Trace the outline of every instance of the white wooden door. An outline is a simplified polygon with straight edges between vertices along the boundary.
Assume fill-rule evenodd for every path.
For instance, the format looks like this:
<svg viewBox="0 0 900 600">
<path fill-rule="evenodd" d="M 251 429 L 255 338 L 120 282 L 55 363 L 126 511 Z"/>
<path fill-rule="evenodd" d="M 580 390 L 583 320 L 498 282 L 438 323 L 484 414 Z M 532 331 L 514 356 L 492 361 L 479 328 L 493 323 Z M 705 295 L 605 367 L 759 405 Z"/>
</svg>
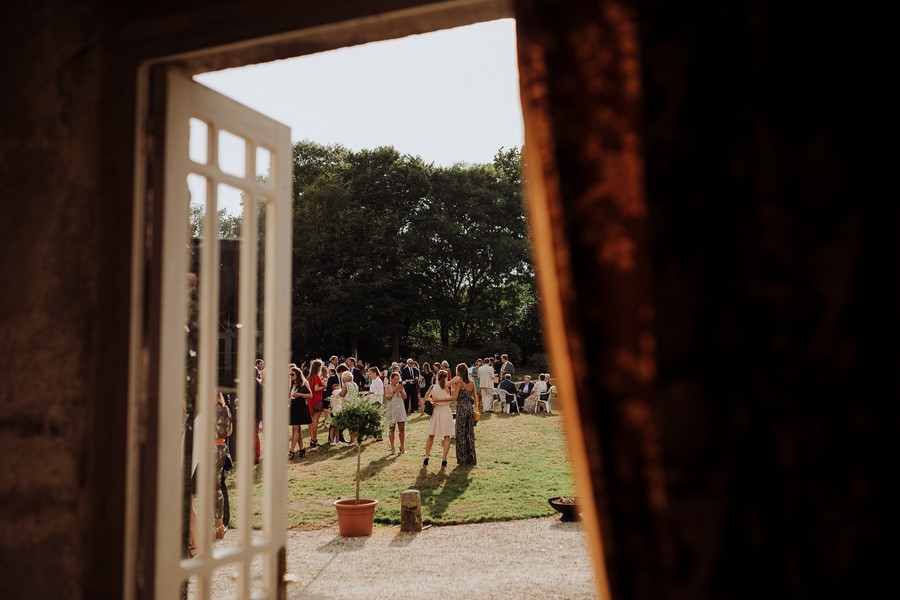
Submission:
<svg viewBox="0 0 900 600">
<path fill-rule="evenodd" d="M 282 596 L 286 533 L 286 451 L 282 433 L 288 429 L 288 377 L 290 316 L 292 159 L 289 128 L 197 83 L 181 73 L 169 71 L 165 139 L 165 160 L 159 422 L 155 594 L 160 599 L 178 598 L 183 581 L 191 580 L 191 596 L 201 599 L 210 598 L 210 583 L 217 569 L 237 570 L 237 577 L 229 576 L 235 598 L 274 598 Z M 241 404 L 237 417 L 236 493 L 231 497 L 233 521 L 237 524 L 226 544 L 213 545 L 215 426 L 215 401 L 217 390 L 217 363 L 221 238 L 218 212 L 229 194 L 242 199 L 239 234 L 228 233 L 239 246 L 237 368 L 234 387 Z M 194 388 L 199 409 L 195 425 L 196 499 L 195 558 L 182 558 L 183 484 L 183 437 L 187 400 Z M 262 465 L 254 466 L 255 400 L 256 388 L 254 363 L 260 346 L 268 371 L 263 399 L 265 432 Z M 259 467 L 262 471 L 262 495 L 254 501 L 262 515 L 261 529 L 252 531 L 253 490 Z M 195 217 L 201 213 L 199 242 L 191 240 L 191 206 Z M 199 331 L 196 347 L 188 348 L 190 326 Z M 261 575 L 250 576 L 253 563 L 262 562 Z M 185 364 L 196 360 L 196 380 L 187 382 L 193 368 Z M 191 252 L 198 256 L 199 270 L 191 269 Z M 188 302 L 191 287 L 197 282 L 194 304 Z M 259 239 L 263 239 L 263 250 L 258 252 Z M 239 204 L 232 200 L 232 214 Z"/>
</svg>

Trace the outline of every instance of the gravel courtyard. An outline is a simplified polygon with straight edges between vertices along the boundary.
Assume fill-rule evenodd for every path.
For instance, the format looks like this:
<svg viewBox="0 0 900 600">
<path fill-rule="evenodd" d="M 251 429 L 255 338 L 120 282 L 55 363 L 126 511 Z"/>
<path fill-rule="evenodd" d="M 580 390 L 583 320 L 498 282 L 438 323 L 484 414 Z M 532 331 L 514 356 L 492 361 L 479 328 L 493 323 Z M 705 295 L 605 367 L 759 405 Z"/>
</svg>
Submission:
<svg viewBox="0 0 900 600">
<path fill-rule="evenodd" d="M 593 574 L 585 537 L 579 523 L 562 522 L 555 516 L 537 519 L 437 527 L 433 526 L 415 534 L 401 533 L 398 527 L 376 526 L 373 536 L 364 538 L 341 538 L 336 525 L 313 531 L 288 531 L 287 569 L 292 582 L 288 584 L 288 597 L 292 599 L 348 600 L 385 598 L 419 600 L 424 597 L 442 596 L 478 599 L 520 598 L 584 600 L 597 598 Z M 214 598 L 233 598 L 236 569 L 219 570 L 213 584 Z M 229 545 L 236 532 L 230 531 L 217 546 Z"/>
</svg>

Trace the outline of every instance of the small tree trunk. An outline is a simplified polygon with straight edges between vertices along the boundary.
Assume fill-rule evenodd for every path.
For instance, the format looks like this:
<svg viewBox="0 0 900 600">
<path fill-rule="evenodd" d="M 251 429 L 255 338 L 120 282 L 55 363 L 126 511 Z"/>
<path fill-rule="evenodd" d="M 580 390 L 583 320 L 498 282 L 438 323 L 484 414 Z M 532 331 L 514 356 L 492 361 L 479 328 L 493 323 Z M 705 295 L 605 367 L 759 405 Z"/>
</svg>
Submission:
<svg viewBox="0 0 900 600">
<path fill-rule="evenodd" d="M 420 502 L 420 491 L 411 489 L 401 493 L 401 518 L 400 529 L 404 532 L 417 532 L 422 531 L 422 522 Z"/>
<path fill-rule="evenodd" d="M 356 442 L 357 450 L 357 460 L 356 483 L 356 503 L 358 506 L 360 499 L 360 476 L 361 454 L 361 447 L 358 437 Z"/>
<path fill-rule="evenodd" d="M 395 325 L 392 329 L 392 360 L 396 361 L 400 361 L 400 331 L 399 327 Z"/>
<path fill-rule="evenodd" d="M 463 322 L 460 326 L 458 338 L 458 346 L 462 348 L 466 347 L 468 340 L 468 325 L 467 321 L 463 321 Z"/>
</svg>

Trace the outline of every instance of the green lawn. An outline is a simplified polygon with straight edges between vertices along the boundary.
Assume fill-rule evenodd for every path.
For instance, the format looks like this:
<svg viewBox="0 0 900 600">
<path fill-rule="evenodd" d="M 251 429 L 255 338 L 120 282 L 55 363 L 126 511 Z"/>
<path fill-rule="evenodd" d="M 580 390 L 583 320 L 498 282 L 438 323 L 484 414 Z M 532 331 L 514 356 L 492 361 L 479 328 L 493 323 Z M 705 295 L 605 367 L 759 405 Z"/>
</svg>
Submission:
<svg viewBox="0 0 900 600">
<path fill-rule="evenodd" d="M 473 467 L 457 466 L 452 440 L 446 469 L 441 469 L 439 440 L 435 440 L 429 467 L 422 466 L 428 416 L 414 416 L 407 425 L 407 454 L 390 456 L 387 435 L 382 442 L 366 441 L 362 448 L 361 496 L 380 500 L 375 517 L 377 524 L 399 524 L 400 494 L 405 489 L 417 489 L 421 492 L 424 523 L 453 524 L 538 517 L 554 514 L 546 499 L 551 497 L 575 494 L 560 413 L 549 414 L 507 415 L 484 414 L 475 429 L 478 464 Z M 306 457 L 290 462 L 288 468 L 288 528 L 313 528 L 335 523 L 336 516 L 332 501 L 354 496 L 355 447 L 326 446 L 307 450 Z M 259 527 L 261 518 L 256 510 L 254 527 Z M 327 434 L 320 429 L 319 442 L 327 440 Z M 308 446 L 308 432 L 304 431 L 304 444 Z"/>
</svg>

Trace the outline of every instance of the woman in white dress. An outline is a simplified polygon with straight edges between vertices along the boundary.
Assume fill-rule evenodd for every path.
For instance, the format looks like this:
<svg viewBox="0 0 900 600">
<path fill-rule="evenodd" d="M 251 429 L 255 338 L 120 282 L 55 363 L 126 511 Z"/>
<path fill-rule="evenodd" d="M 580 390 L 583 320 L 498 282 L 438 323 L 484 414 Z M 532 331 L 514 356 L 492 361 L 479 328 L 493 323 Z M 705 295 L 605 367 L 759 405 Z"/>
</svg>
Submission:
<svg viewBox="0 0 900 600">
<path fill-rule="evenodd" d="M 427 466 L 429 462 L 429 457 L 433 444 L 435 436 L 443 437 L 442 454 L 442 468 L 447 466 L 447 458 L 450 446 L 450 437 L 455 433 L 455 426 L 450 405 L 452 398 L 447 386 L 447 371 L 441 370 L 438 374 L 436 382 L 426 391 L 425 402 L 431 402 L 435 405 L 430 419 L 427 432 L 428 436 L 425 448 L 425 457 L 422 466 Z"/>
<path fill-rule="evenodd" d="M 394 372 L 390 377 L 388 386 L 384 387 L 385 415 L 389 429 L 390 455 L 395 454 L 395 427 L 399 430 L 400 454 L 405 454 L 405 426 L 407 419 L 407 414 L 405 406 L 405 402 L 407 394 L 403 386 L 400 382 L 400 373 Z"/>
</svg>

